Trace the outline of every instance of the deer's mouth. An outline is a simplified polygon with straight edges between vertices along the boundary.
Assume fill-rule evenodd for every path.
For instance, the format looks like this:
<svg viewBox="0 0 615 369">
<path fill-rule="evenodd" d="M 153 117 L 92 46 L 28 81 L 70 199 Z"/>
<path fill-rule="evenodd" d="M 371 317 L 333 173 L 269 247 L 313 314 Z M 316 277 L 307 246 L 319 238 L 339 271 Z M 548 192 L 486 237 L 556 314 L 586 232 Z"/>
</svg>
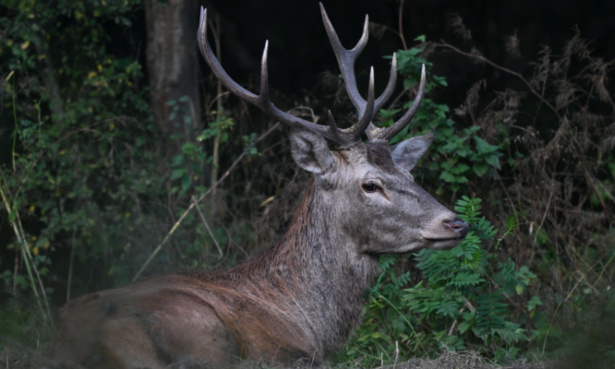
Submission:
<svg viewBox="0 0 615 369">
<path fill-rule="evenodd" d="M 429 248 L 436 249 L 449 249 L 454 247 L 458 245 L 465 237 L 465 235 L 461 236 L 446 238 L 424 238 Z"/>
<path fill-rule="evenodd" d="M 452 219 L 446 219 L 441 222 L 439 227 L 435 229 L 428 229 L 423 234 L 423 239 L 429 248 L 436 249 L 449 249 L 456 246 L 465 238 L 469 231 L 469 227 L 467 223 L 455 215 Z"/>
<path fill-rule="evenodd" d="M 464 239 L 466 237 L 464 236 L 456 236 L 458 237 L 444 238 L 424 238 L 426 241 L 434 243 L 440 242 L 455 241 L 460 241 Z"/>
</svg>

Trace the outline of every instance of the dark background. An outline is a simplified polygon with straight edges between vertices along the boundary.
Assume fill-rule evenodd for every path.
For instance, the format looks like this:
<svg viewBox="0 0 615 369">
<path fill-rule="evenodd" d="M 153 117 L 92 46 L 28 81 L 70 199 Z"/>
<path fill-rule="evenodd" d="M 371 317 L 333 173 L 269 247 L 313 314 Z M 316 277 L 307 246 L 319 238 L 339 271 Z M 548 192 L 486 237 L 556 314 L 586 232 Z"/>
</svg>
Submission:
<svg viewBox="0 0 615 369">
<path fill-rule="evenodd" d="M 611 41 L 615 30 L 615 1 L 424 1 L 325 1 L 326 10 L 344 46 L 350 49 L 359 40 L 366 13 L 380 31 L 380 35 L 370 34 L 370 40 L 356 67 L 359 78 L 365 80 L 368 67 L 373 64 L 376 70 L 376 90 L 382 89 L 388 76 L 389 60 L 384 58 L 404 47 L 399 32 L 400 13 L 404 36 L 409 48 L 416 44 L 414 37 L 425 34 L 427 42 L 444 40 L 466 51 L 474 47 L 486 57 L 522 74 L 531 73 L 532 64 L 541 48 L 548 45 L 556 55 L 578 31 L 590 44 L 596 56 L 609 60 L 615 59 L 615 42 Z M 331 90 L 320 88 L 323 72 L 340 73 L 325 32 L 316 0 L 291 1 L 275 0 L 254 1 L 220 0 L 216 1 L 193 1 L 192 21 L 196 24 L 200 5 L 207 7 L 211 18 L 219 15 L 222 29 L 221 42 L 222 52 L 219 57 L 228 73 L 241 84 L 253 89 L 258 84 L 259 66 L 265 40 L 269 40 L 269 58 L 270 82 L 276 104 L 283 110 L 292 108 L 292 101 L 302 101 L 307 94 L 321 94 L 317 98 L 330 108 L 332 104 Z M 449 87 L 432 92 L 431 98 L 454 109 L 462 103 L 469 88 L 479 79 L 489 80 L 487 91 L 502 90 L 520 81 L 485 64 L 476 64 L 461 55 L 442 49 L 438 49 L 428 57 L 433 64 L 432 73 L 446 78 Z M 140 8 L 131 14 L 131 26 L 123 27 L 111 22 L 106 25 L 108 50 L 117 56 L 139 61 L 146 73 L 136 86 L 140 89 L 148 88 L 147 65 L 145 61 L 145 11 Z M 9 136 L 14 126 L 11 109 L 2 109 L 0 124 L 1 163 L 9 163 L 12 141 Z M 472 43 L 462 40 L 451 25 L 453 15 L 459 15 L 472 35 Z M 259 113 L 251 116 L 247 132 L 262 132 L 270 122 Z M 519 39 L 520 57 L 512 57 L 505 49 L 505 39 L 512 34 Z M 198 76 L 203 80 L 211 74 L 197 50 L 195 28 L 192 47 L 199 64 Z M 272 178 L 267 178 L 273 185 L 262 193 L 273 193 L 279 185 L 275 183 L 278 171 L 272 170 Z M 0 228 L 0 237 L 7 241 L 11 236 L 11 230 L 6 226 Z M 72 20 L 68 18 L 57 21 L 58 28 L 67 27 Z M 221 169 L 229 166 L 233 156 L 227 155 L 227 162 L 221 163 Z M 243 178 L 228 181 L 244 187 Z M 29 225 L 35 231 L 39 225 L 33 220 Z M 208 88 L 206 93 L 215 94 L 215 88 Z M 282 155 L 289 160 L 288 151 L 282 151 Z M 247 170 L 246 178 L 255 175 Z M 167 145 L 167 140 L 161 140 L 161 145 Z M 206 88 L 214 86 L 203 83 Z M 285 101 L 280 95 L 288 96 Z"/>
<path fill-rule="evenodd" d="M 427 41 L 438 41 L 442 39 L 462 47 L 464 42 L 454 35 L 449 21 L 454 14 L 461 16 L 467 28 L 471 31 L 474 44 L 484 55 L 497 63 L 511 67 L 528 65 L 543 45 L 548 45 L 556 54 L 560 52 L 566 41 L 572 38 L 577 26 L 583 38 L 590 40 L 596 55 L 609 60 L 615 58 L 615 42 L 611 41 L 615 30 L 615 1 L 448 1 L 437 0 L 433 1 L 403 1 L 403 32 L 409 47 L 417 43 L 412 39 L 425 34 Z M 337 71 L 337 66 L 323 27 L 317 1 L 251 1 L 225 0 L 202 2 L 205 6 L 220 14 L 223 21 L 223 66 L 239 81 L 257 74 L 264 41 L 269 40 L 270 81 L 272 86 L 288 94 L 295 94 L 318 83 L 320 73 L 326 70 Z M 357 1 L 331 1 L 323 3 L 344 47 L 351 48 L 360 36 L 365 15 L 369 15 L 370 21 L 391 29 L 378 39 L 371 34 L 368 46 L 359 60 L 358 70 L 365 70 L 373 63 L 376 69 L 376 81 L 386 79 L 388 61 L 381 58 L 403 47 L 396 33 L 399 29 L 400 1 Z M 434 73 L 446 77 L 450 86 L 443 97 L 450 106 L 456 106 L 463 98 L 468 87 L 482 74 L 500 73 L 486 67 L 472 68 L 473 75 L 468 75 L 467 59 L 442 51 L 434 56 Z M 519 40 L 520 58 L 512 59 L 504 52 L 505 37 L 515 35 Z M 490 86 L 496 89 L 503 87 L 508 81 L 504 79 L 501 86 Z"/>
<path fill-rule="evenodd" d="M 197 143 L 196 136 L 219 118 L 215 101 L 221 101 L 234 124 L 227 141 L 219 145 L 221 175 L 245 149 L 243 135 L 260 134 L 274 125 L 268 117 L 234 97 L 219 94 L 217 83 L 197 50 L 196 31 L 200 5 L 207 7 L 210 21 L 220 20 L 221 64 L 240 85 L 257 92 L 260 62 L 265 40 L 269 40 L 269 70 L 272 100 L 281 110 L 309 106 L 320 116 L 330 108 L 337 116 L 352 108 L 347 100 L 336 98 L 331 77 L 340 73 L 322 23 L 318 1 L 175 0 L 167 2 L 116 0 L 79 2 L 59 1 L 56 9 L 35 2 L 0 0 L 0 69 L 4 81 L 15 70 L 11 83 L 0 91 L 0 164 L 16 195 L 13 200 L 27 235 L 49 238 L 51 247 L 39 253 L 47 259 L 43 285 L 55 290 L 49 297 L 52 307 L 62 306 L 70 290 L 72 297 L 128 283 L 192 201 L 190 196 L 211 185 L 211 162 L 199 157 L 175 164 L 181 146 L 194 143 L 194 151 L 211 156 L 215 146 L 211 137 Z M 441 176 L 442 164 L 457 163 L 458 150 L 445 157 L 436 150 L 451 141 L 448 135 L 432 148 L 422 176 L 415 176 L 427 190 L 451 208 L 461 194 L 483 198 L 483 215 L 502 231 L 513 212 L 520 225 L 498 248 L 497 260 L 512 260 L 538 274 L 533 292 L 545 302 L 541 312 L 548 336 L 556 316 L 571 333 L 583 328 L 588 308 L 599 306 L 586 291 L 613 291 L 613 198 L 598 192 L 613 189 L 613 154 L 615 106 L 612 81 L 605 81 L 608 99 L 598 99 L 594 87 L 611 73 L 615 56 L 615 1 L 473 1 L 327 0 L 324 5 L 344 47 L 352 48 L 361 35 L 365 14 L 370 14 L 370 40 L 356 67 L 360 91 L 365 91 L 368 67 L 375 66 L 377 93 L 385 87 L 392 52 L 419 45 L 414 39 L 423 34 L 428 42 L 446 42 L 466 52 L 473 50 L 513 73 L 508 73 L 445 48 L 435 48 L 427 57 L 432 85 L 435 76 L 444 76 L 449 86 L 431 89 L 426 98 L 442 105 L 438 111 L 457 134 L 480 126 L 478 137 L 502 148 L 501 170 L 491 176 L 472 175 L 462 187 L 452 190 Z M 309 176 L 296 168 L 289 153 L 287 127 L 281 127 L 257 145 L 260 156 L 246 157 L 202 206 L 226 254 L 221 259 L 194 211 L 144 274 L 161 274 L 196 268 L 208 269 L 233 265 L 265 248 L 284 230 Z M 6 281 L 0 297 L 0 315 L 16 326 L 16 336 L 38 337 L 1 309 L 22 314 L 23 306 L 37 307 L 26 298 L 31 289 L 7 212 L 0 207 L 0 274 Z M 554 62 L 576 36 L 588 41 L 593 56 L 609 61 L 608 71 L 586 71 L 600 64 L 574 53 L 567 76 L 556 76 Z M 519 77 L 532 82 L 541 51 L 548 47 L 552 51 L 548 68 L 553 77 L 538 94 Z M 188 95 L 196 108 L 193 130 L 185 134 L 181 113 L 172 118 L 170 104 Z M 456 113 L 478 81 L 487 81 L 480 88 L 475 117 Z M 507 89 L 518 92 L 520 107 L 508 108 L 489 102 Z M 13 141 L 12 132 L 32 132 L 27 124 L 40 121 L 36 136 Z M 544 101 L 556 106 L 559 96 L 571 91 L 572 98 L 559 108 L 545 109 Z M 505 44 L 511 35 L 519 40 L 518 54 L 510 53 Z M 179 181 L 196 173 L 201 176 L 182 192 Z M 390 106 L 399 107 L 414 96 L 413 91 L 394 95 L 402 98 Z M 65 118 L 52 118 L 60 102 L 66 106 Z M 123 78 L 127 64 L 135 64 L 140 72 Z M 461 37 L 458 19 L 462 19 L 472 39 Z M 92 83 L 106 72 L 110 88 Z M 515 310 L 523 315 L 526 301 L 520 296 Z M 66 223 L 57 222 L 52 213 L 65 214 Z M 346 123 L 355 118 L 351 112 L 337 122 Z M 424 120 L 438 121 L 432 109 Z M 508 117 L 504 132 L 496 126 Z M 149 47 L 152 37 L 163 47 Z M 469 138 L 462 148 L 478 145 Z M 47 179 L 63 179 L 60 187 Z M 171 173 L 186 168 L 179 178 Z"/>
</svg>

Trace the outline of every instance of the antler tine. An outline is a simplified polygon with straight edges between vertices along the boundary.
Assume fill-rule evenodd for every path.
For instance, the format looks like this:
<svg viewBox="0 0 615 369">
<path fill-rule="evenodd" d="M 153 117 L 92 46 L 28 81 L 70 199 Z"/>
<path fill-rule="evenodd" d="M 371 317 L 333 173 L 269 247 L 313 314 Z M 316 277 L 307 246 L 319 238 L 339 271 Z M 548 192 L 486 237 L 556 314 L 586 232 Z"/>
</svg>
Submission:
<svg viewBox="0 0 615 369">
<path fill-rule="evenodd" d="M 362 52 L 368 41 L 368 15 L 366 15 L 362 35 L 360 39 L 353 49 L 349 50 L 343 47 L 332 24 L 329 19 L 322 3 L 319 3 L 323 21 L 326 31 L 339 65 L 343 77 L 347 92 L 353 104 L 359 113 L 364 109 L 365 101 L 361 96 L 357 87 L 354 69 L 354 65 L 358 55 Z"/>
<path fill-rule="evenodd" d="M 259 100 L 264 103 L 270 102 L 269 98 L 268 75 L 268 40 L 267 40 L 264 47 L 263 54 L 261 60 L 261 73 Z"/>
<path fill-rule="evenodd" d="M 214 54 L 207 40 L 207 9 L 201 6 L 200 17 L 200 23 L 197 36 L 201 53 L 215 75 L 228 89 L 238 96 L 254 104 L 257 104 L 258 96 L 239 85 L 227 74 Z"/>
<path fill-rule="evenodd" d="M 389 80 L 385 89 L 378 99 L 376 99 L 375 104 L 374 111 L 377 113 L 391 96 L 393 94 L 396 83 L 397 75 L 397 62 L 396 53 L 393 53 L 390 72 L 389 76 Z M 370 142 L 372 139 L 372 132 L 378 131 L 378 129 L 371 121 L 365 132 Z"/>
<path fill-rule="evenodd" d="M 375 104 L 375 112 L 379 111 L 386 102 L 392 95 L 396 84 L 397 74 L 397 70 L 396 53 L 394 53 L 392 57 L 391 67 L 390 72 L 389 80 L 385 89 L 381 95 L 376 99 Z"/>
<path fill-rule="evenodd" d="M 366 129 L 370 125 L 374 115 L 375 109 L 374 110 L 375 105 L 374 94 L 375 96 L 374 87 L 374 70 L 371 66 L 370 71 L 368 94 L 368 98 L 362 115 L 361 115 L 358 123 L 347 129 L 342 131 L 346 133 L 347 132 L 352 135 L 354 141 L 360 140 L 361 135 Z"/>
<path fill-rule="evenodd" d="M 328 110 L 328 121 L 330 128 L 330 132 L 331 132 L 336 136 L 335 141 L 338 142 L 346 142 L 345 138 L 341 136 L 341 131 L 338 127 L 336 123 L 333 115 L 331 111 L 332 110 Z"/>
<path fill-rule="evenodd" d="M 313 130 L 328 139 L 341 145 L 348 144 L 347 140 L 338 132 L 334 132 L 332 128 L 320 125 L 292 115 L 281 110 L 274 105 L 269 99 L 268 76 L 267 59 L 268 43 L 266 42 L 261 63 L 261 79 L 260 94 L 257 95 L 244 88 L 234 81 L 223 68 L 219 61 L 214 54 L 208 42 L 207 35 L 207 10 L 201 6 L 200 23 L 197 36 L 201 53 L 212 71 L 221 82 L 226 87 L 237 96 L 251 103 L 265 112 L 275 119 L 293 127 L 301 127 Z"/>
<path fill-rule="evenodd" d="M 354 106 L 359 114 L 366 109 L 366 101 L 362 97 L 358 90 L 354 68 L 356 60 L 366 45 L 368 40 L 368 33 L 369 19 L 367 15 L 365 19 L 362 36 L 353 49 L 348 50 L 343 47 L 331 22 L 321 2 L 320 4 L 321 14 L 323 22 L 342 74 L 347 92 Z M 386 88 L 379 97 L 375 99 L 374 111 L 378 112 L 394 92 L 397 77 L 396 64 L 396 58 L 394 54 L 391 66 L 390 75 Z M 370 130 L 376 127 L 370 124 Z"/>
<path fill-rule="evenodd" d="M 376 130 L 369 132 L 368 138 L 369 136 L 370 141 L 377 140 L 384 140 L 389 141 L 403 129 L 412 119 L 416 113 L 422 100 L 424 93 L 426 81 L 426 74 L 425 65 L 422 64 L 421 78 L 418 91 L 415 99 L 412 105 L 404 115 L 390 127 L 381 129 L 376 128 Z"/>
</svg>

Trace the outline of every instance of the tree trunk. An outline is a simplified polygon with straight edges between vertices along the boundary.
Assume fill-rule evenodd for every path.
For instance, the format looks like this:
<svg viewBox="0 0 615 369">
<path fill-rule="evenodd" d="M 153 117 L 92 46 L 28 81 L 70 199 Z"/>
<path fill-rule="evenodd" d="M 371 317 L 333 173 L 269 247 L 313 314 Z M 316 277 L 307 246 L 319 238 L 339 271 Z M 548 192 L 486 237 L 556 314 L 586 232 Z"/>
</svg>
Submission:
<svg viewBox="0 0 615 369">
<path fill-rule="evenodd" d="M 172 155 L 178 152 L 180 145 L 186 142 L 194 142 L 198 130 L 201 126 L 200 120 L 201 114 L 198 79 L 198 55 L 196 39 L 196 32 L 198 25 L 198 8 L 196 0 L 169 0 L 165 2 L 154 0 L 147 0 L 146 5 L 147 47 L 146 51 L 149 80 L 151 91 L 151 107 L 155 122 L 165 138 L 178 134 L 183 138 L 168 143 L 167 153 Z"/>
</svg>

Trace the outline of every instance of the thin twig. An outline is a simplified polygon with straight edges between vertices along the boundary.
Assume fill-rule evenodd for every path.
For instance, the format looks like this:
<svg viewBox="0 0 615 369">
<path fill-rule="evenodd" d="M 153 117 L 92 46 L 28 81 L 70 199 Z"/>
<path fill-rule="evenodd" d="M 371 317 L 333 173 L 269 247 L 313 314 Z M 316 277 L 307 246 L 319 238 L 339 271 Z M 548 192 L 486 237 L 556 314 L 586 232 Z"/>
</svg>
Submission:
<svg viewBox="0 0 615 369">
<path fill-rule="evenodd" d="M 601 280 L 604 273 L 607 269 L 611 263 L 615 258 L 615 253 L 613 253 L 609 259 L 600 272 L 593 285 L 592 284 L 592 288 L 596 289 L 596 284 Z"/>
<path fill-rule="evenodd" d="M 211 187 L 200 197 L 196 201 L 191 203 L 190 205 L 163 239 L 153 251 L 133 278 L 133 282 L 137 280 L 168 241 L 186 217 L 195 207 L 195 206 L 211 193 L 214 189 L 224 181 L 246 155 L 245 152 L 238 156 L 238 157 L 212 187 Z M 275 124 L 264 133 L 259 136 L 253 143 L 256 144 L 267 136 L 277 128 L 280 124 L 279 122 Z"/>
<path fill-rule="evenodd" d="M 194 196 L 192 196 L 192 200 L 202 221 L 211 237 L 219 253 L 218 261 L 224 256 L 223 252 L 216 239 L 205 218 Z"/>
<path fill-rule="evenodd" d="M 550 206 L 554 191 L 550 191 L 550 192 L 546 207 L 540 223 L 536 231 L 536 234 L 533 241 L 536 244 L 539 233 L 539 231 L 543 226 L 549 211 Z"/>
<path fill-rule="evenodd" d="M 48 322 L 53 326 L 53 323 L 51 311 L 48 301 L 45 288 L 43 282 L 42 278 L 36 265 L 34 262 L 34 259 L 28 247 L 26 247 L 25 251 L 29 259 L 32 263 L 32 270 L 36 277 L 36 281 L 39 286 L 45 308 L 45 313 L 43 317 Z M 17 216 L 17 224 L 21 233 L 26 246 L 27 246 L 27 242 L 21 219 Z"/>
<path fill-rule="evenodd" d="M 393 365 L 393 369 L 396 368 L 397 362 L 398 362 L 399 354 L 399 347 L 397 339 L 395 342 L 395 359 Z M 403 2 L 403 0 L 402 0 L 402 4 Z"/>
<path fill-rule="evenodd" d="M 550 330 L 553 325 L 556 316 L 560 308 L 567 302 L 579 285 L 584 279 L 583 278 L 579 278 L 564 300 L 559 303 L 556 308 L 553 314 L 546 331 L 544 338 L 543 345 L 541 353 L 541 355 L 544 355 L 546 349 L 547 341 L 550 336 L 549 337 Z"/>
<path fill-rule="evenodd" d="M 398 24 L 399 30 L 399 36 L 401 40 L 403 47 L 404 50 L 408 50 L 408 47 L 404 36 L 403 29 L 403 12 L 404 0 L 401 0 L 399 8 Z"/>
<path fill-rule="evenodd" d="M 70 301 L 71 289 L 74 267 L 75 245 L 75 231 L 73 231 L 70 257 L 69 266 L 69 270 L 67 284 L 67 288 L 66 301 Z"/>
<path fill-rule="evenodd" d="M 534 95 L 550 108 L 560 121 L 562 118 L 557 110 L 544 96 L 534 89 L 528 80 L 524 76 L 519 73 L 507 68 L 503 67 L 480 55 L 473 54 L 462 50 L 446 42 L 441 40 L 440 43 L 433 43 L 437 47 L 442 47 L 451 49 L 457 53 L 472 59 L 477 59 L 481 61 L 486 63 L 494 68 L 516 77 L 520 79 L 527 87 L 533 95 Z"/>
<path fill-rule="evenodd" d="M 30 252 L 28 243 L 19 217 L 16 211 L 12 208 L 6 195 L 3 189 L 5 185 L 8 191 L 8 184 L 3 172 L 0 170 L 0 175 L 2 179 L 2 184 L 0 184 L 0 196 L 9 216 L 9 222 L 12 227 L 21 251 L 23 260 L 27 271 L 31 287 L 35 297 L 38 306 L 45 321 L 51 321 L 51 315 L 45 292 L 44 286 L 35 264 L 34 264 L 32 255 Z M 42 298 L 36 286 L 37 281 L 40 287 L 42 296 Z M 15 219 L 10 219 L 12 214 Z M 42 301 L 46 307 L 43 307 Z M 37 277 L 33 276 L 33 272 Z"/>
</svg>

